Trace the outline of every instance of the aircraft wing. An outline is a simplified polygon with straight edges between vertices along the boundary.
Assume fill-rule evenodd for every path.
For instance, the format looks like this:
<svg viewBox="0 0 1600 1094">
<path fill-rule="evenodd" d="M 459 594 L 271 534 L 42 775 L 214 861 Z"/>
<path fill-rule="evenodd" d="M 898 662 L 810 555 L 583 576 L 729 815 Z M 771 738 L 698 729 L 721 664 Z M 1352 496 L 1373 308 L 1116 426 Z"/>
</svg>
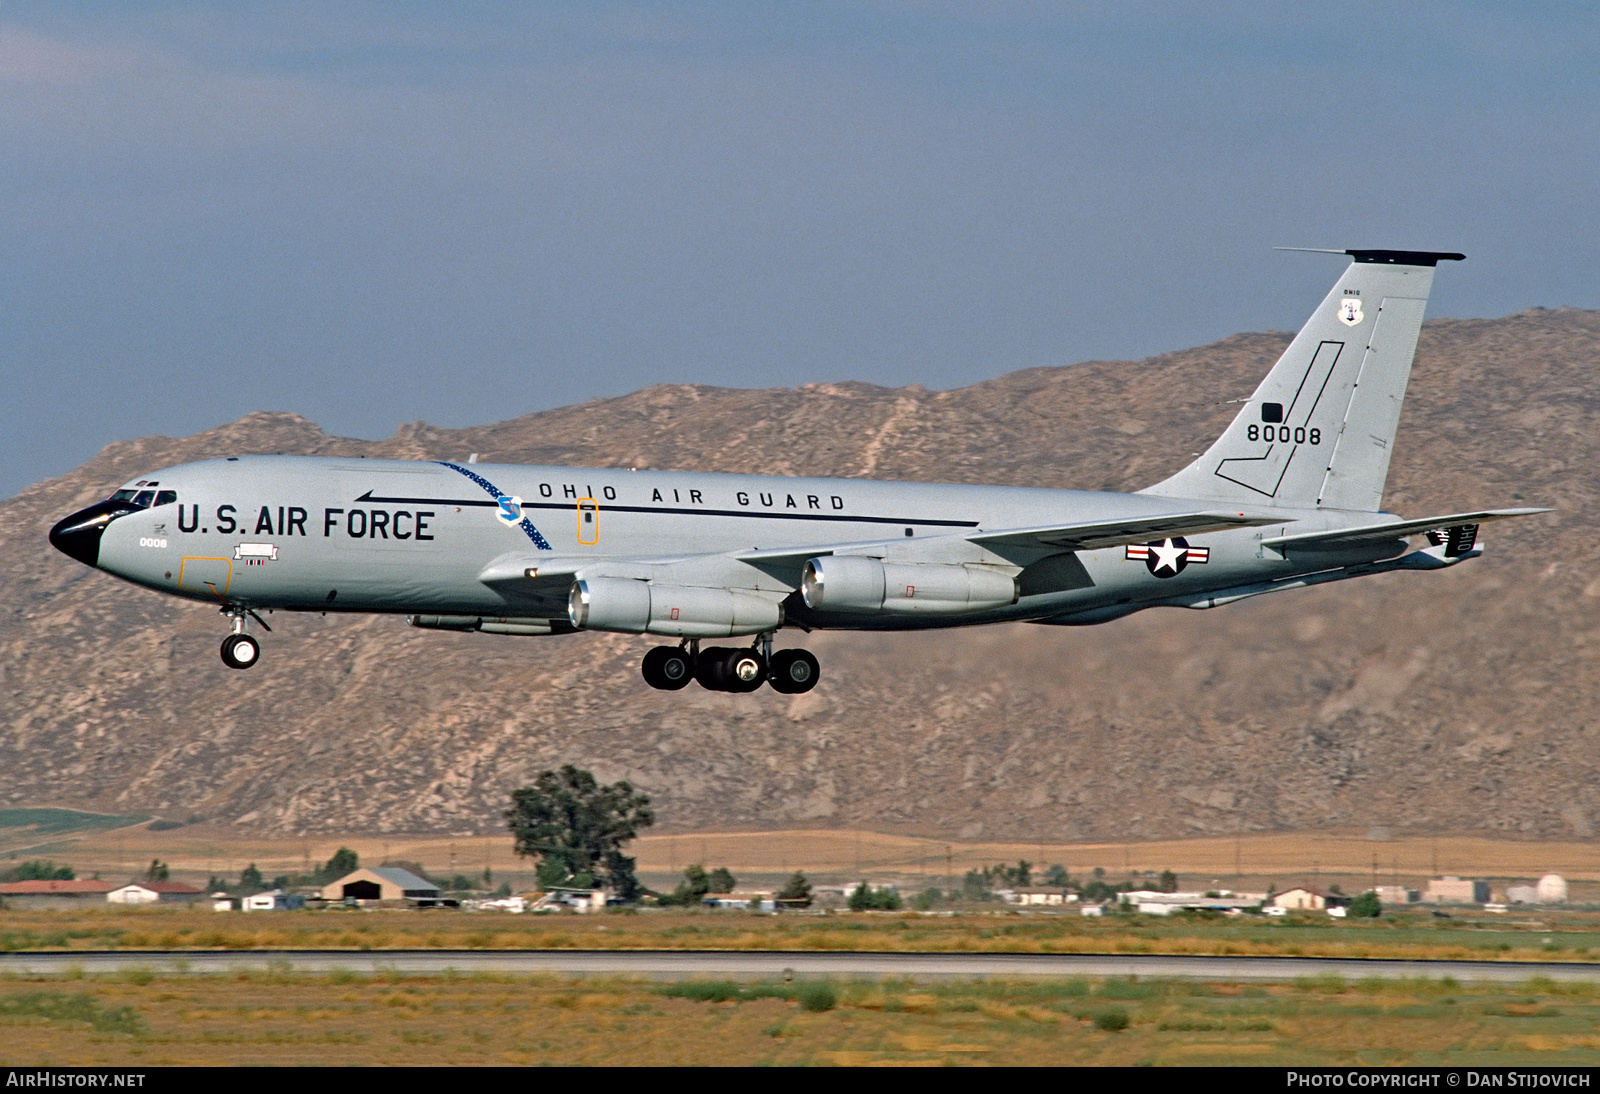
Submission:
<svg viewBox="0 0 1600 1094">
<path fill-rule="evenodd" d="M 1491 521 L 1550 512 L 1549 508 L 1512 508 L 1453 514 L 1421 519 L 1264 538 L 1261 542 L 1264 547 L 1332 548 L 1361 543 L 1395 539 L 1455 527 L 1472 526 Z"/>
<path fill-rule="evenodd" d="M 1236 511 L 1195 511 L 1076 523 L 969 533 L 962 537 L 974 543 L 991 547 L 1057 548 L 1076 551 L 1108 548 L 1180 536 L 1283 523 L 1283 515 L 1263 516 Z"/>
<path fill-rule="evenodd" d="M 529 611 L 547 611 L 558 614 L 564 613 L 566 602 L 576 571 L 584 564 L 584 560 L 565 558 L 548 558 L 526 553 L 515 553 L 495 559 L 479 573 L 478 580 L 525 604 Z"/>
<path fill-rule="evenodd" d="M 678 581 L 715 586 L 738 573 L 718 574 L 716 559 L 755 568 L 792 587 L 798 587 L 802 567 L 808 559 L 848 551 L 856 554 L 880 546 L 898 546 L 900 541 L 816 544 L 786 548 L 748 550 L 678 559 L 559 558 L 520 552 L 498 557 L 477 576 L 480 581 L 522 598 L 564 602 L 574 576 L 581 571 L 602 571 L 608 575 L 647 578 L 676 570 Z M 991 548 L 1018 548 L 1069 551 L 1107 548 L 1165 538 L 1283 523 L 1283 515 L 1255 515 L 1234 510 L 1186 512 L 967 533 L 940 538 L 965 541 Z M 695 570 L 695 578 L 685 579 L 684 570 Z"/>
</svg>

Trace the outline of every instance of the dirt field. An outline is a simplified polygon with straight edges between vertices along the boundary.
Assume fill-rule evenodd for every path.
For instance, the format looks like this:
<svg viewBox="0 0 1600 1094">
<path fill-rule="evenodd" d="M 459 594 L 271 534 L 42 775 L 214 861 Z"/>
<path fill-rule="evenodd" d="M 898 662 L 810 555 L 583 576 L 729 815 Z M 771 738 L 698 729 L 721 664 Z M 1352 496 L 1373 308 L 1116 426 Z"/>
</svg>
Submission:
<svg viewBox="0 0 1600 1094">
<path fill-rule="evenodd" d="M 0 1024 L 10 1065 L 369 1064 L 675 1064 L 1053 1064 L 1592 1065 L 1600 1045 L 1600 1002 L 1587 985 L 1569 991 L 1538 981 L 1514 990 L 1468 988 L 1442 981 L 1349 983 L 1326 978 L 1273 987 L 1125 980 L 1029 982 L 825 982 L 744 985 L 702 981 L 667 985 L 617 980 L 304 976 L 288 971 L 220 977 L 162 976 L 138 968 L 116 978 L 0 982 Z"/>
</svg>

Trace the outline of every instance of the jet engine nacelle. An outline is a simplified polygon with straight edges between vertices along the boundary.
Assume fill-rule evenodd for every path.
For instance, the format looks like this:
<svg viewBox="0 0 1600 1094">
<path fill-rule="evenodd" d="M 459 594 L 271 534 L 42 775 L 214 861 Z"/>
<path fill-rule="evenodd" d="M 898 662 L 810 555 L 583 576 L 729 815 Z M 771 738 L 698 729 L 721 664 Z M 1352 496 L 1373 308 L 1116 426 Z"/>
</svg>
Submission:
<svg viewBox="0 0 1600 1094">
<path fill-rule="evenodd" d="M 1018 592 L 1014 577 L 987 568 L 967 565 L 899 564 L 861 556 L 827 556 L 810 559 L 804 566 L 801 589 L 804 602 L 813 610 L 871 613 L 959 614 L 1007 606 L 1017 602 Z"/>
<path fill-rule="evenodd" d="M 756 634 L 776 629 L 782 623 L 781 605 L 755 595 L 737 590 L 663 585 L 634 579 L 601 577 L 575 580 L 569 596 L 569 620 L 575 628 L 626 633 L 644 633 L 695 638 Z"/>
</svg>

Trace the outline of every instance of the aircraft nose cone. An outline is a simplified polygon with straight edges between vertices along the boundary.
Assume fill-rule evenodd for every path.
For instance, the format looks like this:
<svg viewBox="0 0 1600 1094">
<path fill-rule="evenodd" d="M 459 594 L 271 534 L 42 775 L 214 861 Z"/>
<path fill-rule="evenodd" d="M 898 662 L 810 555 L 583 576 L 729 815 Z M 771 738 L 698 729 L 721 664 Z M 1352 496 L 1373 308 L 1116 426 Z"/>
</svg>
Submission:
<svg viewBox="0 0 1600 1094">
<path fill-rule="evenodd" d="M 102 502 L 73 514 L 55 524 L 49 534 L 50 544 L 63 553 L 91 567 L 97 567 L 101 537 L 105 529 L 114 518 L 130 510 L 122 503 Z"/>
</svg>

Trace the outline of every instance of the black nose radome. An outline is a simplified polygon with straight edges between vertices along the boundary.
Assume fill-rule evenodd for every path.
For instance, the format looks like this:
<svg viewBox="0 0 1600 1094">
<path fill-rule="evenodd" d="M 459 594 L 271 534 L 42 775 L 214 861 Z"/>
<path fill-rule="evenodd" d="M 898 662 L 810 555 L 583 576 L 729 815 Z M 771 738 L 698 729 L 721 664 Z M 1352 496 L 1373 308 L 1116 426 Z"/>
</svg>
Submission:
<svg viewBox="0 0 1600 1094">
<path fill-rule="evenodd" d="M 49 541 L 56 549 L 91 567 L 97 566 L 100 541 L 105 529 L 112 520 L 134 510 L 124 502 L 105 501 L 84 509 L 58 522 L 49 532 Z"/>
</svg>

